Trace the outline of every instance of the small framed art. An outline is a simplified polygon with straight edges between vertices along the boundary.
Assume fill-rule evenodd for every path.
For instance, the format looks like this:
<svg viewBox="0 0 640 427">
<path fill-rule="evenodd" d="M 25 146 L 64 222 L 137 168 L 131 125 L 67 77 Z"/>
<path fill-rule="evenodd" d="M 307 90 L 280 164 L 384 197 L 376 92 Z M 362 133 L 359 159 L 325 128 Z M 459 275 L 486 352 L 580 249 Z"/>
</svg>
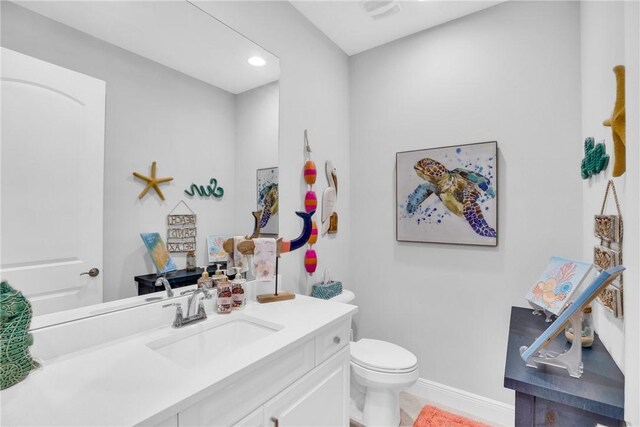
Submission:
<svg viewBox="0 0 640 427">
<path fill-rule="evenodd" d="M 424 242 L 492 246 L 497 246 L 498 237 L 497 192 L 497 141 L 400 152 L 396 154 L 396 236 L 398 241 Z"/>
<path fill-rule="evenodd" d="M 260 235 L 277 235 L 279 232 L 279 217 L 278 213 L 279 201 L 278 176 L 278 167 L 271 167 L 273 168 L 257 169 L 257 209 L 262 210 L 262 214 L 260 224 Z"/>
</svg>

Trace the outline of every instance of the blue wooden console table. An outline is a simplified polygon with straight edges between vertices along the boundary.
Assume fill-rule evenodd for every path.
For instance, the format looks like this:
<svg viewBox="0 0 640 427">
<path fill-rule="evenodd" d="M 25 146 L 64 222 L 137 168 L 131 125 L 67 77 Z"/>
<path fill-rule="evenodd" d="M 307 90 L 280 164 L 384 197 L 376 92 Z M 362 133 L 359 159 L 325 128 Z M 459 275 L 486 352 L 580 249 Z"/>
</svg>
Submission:
<svg viewBox="0 0 640 427">
<path fill-rule="evenodd" d="M 591 348 L 584 348 L 582 354 L 584 369 L 582 377 L 578 379 L 569 376 L 566 370 L 543 365 L 536 369 L 527 366 L 520 356 L 519 348 L 524 345 L 529 346 L 549 325 L 543 316 L 534 316 L 531 309 L 512 307 L 504 380 L 504 387 L 516 391 L 515 418 L 515 426 L 537 426 L 546 425 L 587 427 L 602 424 L 608 426 L 624 426 L 624 377 L 600 340 L 597 335 Z M 546 349 L 560 352 L 570 348 L 562 332 Z"/>
</svg>

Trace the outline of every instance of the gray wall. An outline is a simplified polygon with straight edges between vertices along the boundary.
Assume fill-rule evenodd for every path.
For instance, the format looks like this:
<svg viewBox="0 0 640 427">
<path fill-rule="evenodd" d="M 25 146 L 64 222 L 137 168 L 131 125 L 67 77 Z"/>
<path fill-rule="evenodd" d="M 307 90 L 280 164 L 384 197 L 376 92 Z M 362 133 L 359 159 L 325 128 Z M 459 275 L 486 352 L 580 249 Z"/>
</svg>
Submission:
<svg viewBox="0 0 640 427">
<path fill-rule="evenodd" d="M 104 289 L 105 301 L 137 295 L 137 288 L 133 279 L 135 275 L 151 273 L 154 269 L 138 233 L 157 231 L 166 236 L 166 216 L 182 198 L 198 215 L 198 263 L 206 264 L 206 234 L 227 234 L 234 223 L 234 197 L 238 190 L 234 184 L 235 101 L 234 95 L 92 37 L 8 2 L 2 2 L 2 46 L 106 81 L 106 111 L 104 209 Z M 145 186 L 131 175 L 134 170 L 147 175 L 154 159 L 158 167 L 158 176 L 174 176 L 174 181 L 162 186 L 166 201 L 161 201 L 152 191 L 140 201 L 137 196 Z M 193 183 L 206 184 L 211 177 L 216 177 L 226 193 L 222 200 L 191 199 L 182 192 Z M 184 255 L 175 255 L 179 267 L 184 266 Z"/>
<path fill-rule="evenodd" d="M 304 210 L 303 198 L 306 188 L 302 172 L 304 161 L 303 131 L 308 128 L 312 151 L 312 157 L 319 169 L 318 179 L 315 189 L 319 199 L 324 188 L 328 186 L 324 173 L 324 162 L 332 159 L 337 169 L 340 184 L 337 205 L 340 223 L 338 234 L 320 238 L 315 246 L 318 254 L 318 273 L 308 277 L 303 266 L 304 250 L 284 254 L 280 260 L 280 271 L 283 276 L 284 289 L 309 293 L 311 284 L 321 281 L 321 272 L 326 268 L 331 269 L 334 277 L 343 280 L 346 287 L 352 287 L 350 267 L 350 203 L 349 124 L 349 59 L 341 50 L 287 2 L 265 1 L 217 1 L 198 3 L 223 22 L 240 32 L 280 58 L 281 77 L 279 82 L 280 116 L 279 170 L 280 174 L 280 235 L 286 239 L 298 237 L 302 224 L 293 211 Z M 320 223 L 319 211 L 314 218 Z"/>
<path fill-rule="evenodd" d="M 239 228 L 235 234 L 240 235 L 251 234 L 254 223 L 251 213 L 257 209 L 256 179 L 256 170 L 266 168 L 278 166 L 278 137 L 279 93 L 278 82 L 274 82 L 236 95 L 236 132 L 235 183 L 237 187 L 243 189 L 242 194 L 236 197 L 235 213 Z"/>
<path fill-rule="evenodd" d="M 574 2 L 509 2 L 351 57 L 351 228 L 353 281 L 359 307 L 358 336 L 390 340 L 416 353 L 422 378 L 512 404 L 514 394 L 502 387 L 510 306 L 525 304 L 524 295 L 537 279 L 552 255 L 581 258 L 581 215 L 582 197 L 579 163 L 581 156 L 580 125 L 580 59 L 579 4 Z M 499 246 L 494 248 L 397 242 L 395 238 L 395 152 L 494 140 L 498 140 Z"/>
</svg>

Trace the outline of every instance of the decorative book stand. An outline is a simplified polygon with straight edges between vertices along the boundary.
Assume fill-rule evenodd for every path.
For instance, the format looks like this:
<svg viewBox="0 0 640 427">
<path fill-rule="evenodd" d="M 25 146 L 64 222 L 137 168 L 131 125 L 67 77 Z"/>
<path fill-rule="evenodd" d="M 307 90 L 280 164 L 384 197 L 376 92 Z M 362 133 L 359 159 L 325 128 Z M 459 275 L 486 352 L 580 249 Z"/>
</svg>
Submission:
<svg viewBox="0 0 640 427">
<path fill-rule="evenodd" d="M 562 353 L 548 351 L 544 349 L 540 350 L 538 356 L 531 356 L 526 359 L 526 365 L 534 368 L 538 368 L 538 364 L 548 365 L 566 369 L 571 377 L 580 378 L 583 372 L 582 351 L 582 343 L 580 337 L 580 331 L 582 331 L 582 323 L 583 315 L 582 311 L 577 311 L 570 319 L 569 321 L 574 332 L 574 337 L 571 348 Z M 523 345 L 520 349 L 521 356 L 529 347 Z M 563 329 L 561 328 L 551 337 L 552 341 Z"/>
<path fill-rule="evenodd" d="M 582 323 L 582 311 L 585 306 L 595 299 L 597 295 L 617 277 L 621 275 L 625 268 L 621 266 L 616 266 L 601 272 L 594 280 L 559 316 L 530 346 L 521 346 L 519 350 L 521 359 L 525 361 L 527 366 L 537 368 L 539 363 L 567 369 L 571 377 L 580 378 L 583 372 L 581 339 Z M 574 338 L 571 348 L 563 354 L 542 350 L 561 332 L 570 321 L 574 331 Z"/>
</svg>

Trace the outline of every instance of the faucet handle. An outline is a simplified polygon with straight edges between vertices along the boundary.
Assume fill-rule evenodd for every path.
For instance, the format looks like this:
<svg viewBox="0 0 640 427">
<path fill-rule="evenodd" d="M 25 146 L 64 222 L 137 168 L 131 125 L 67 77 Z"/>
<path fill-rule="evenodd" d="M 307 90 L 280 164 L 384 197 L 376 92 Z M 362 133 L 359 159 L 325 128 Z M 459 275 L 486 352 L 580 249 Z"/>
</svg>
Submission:
<svg viewBox="0 0 640 427">
<path fill-rule="evenodd" d="M 170 303 L 162 306 L 164 308 L 175 306 L 176 306 L 176 313 L 173 325 L 176 329 L 182 326 L 184 320 L 183 318 L 182 305 L 179 303 Z"/>
</svg>

